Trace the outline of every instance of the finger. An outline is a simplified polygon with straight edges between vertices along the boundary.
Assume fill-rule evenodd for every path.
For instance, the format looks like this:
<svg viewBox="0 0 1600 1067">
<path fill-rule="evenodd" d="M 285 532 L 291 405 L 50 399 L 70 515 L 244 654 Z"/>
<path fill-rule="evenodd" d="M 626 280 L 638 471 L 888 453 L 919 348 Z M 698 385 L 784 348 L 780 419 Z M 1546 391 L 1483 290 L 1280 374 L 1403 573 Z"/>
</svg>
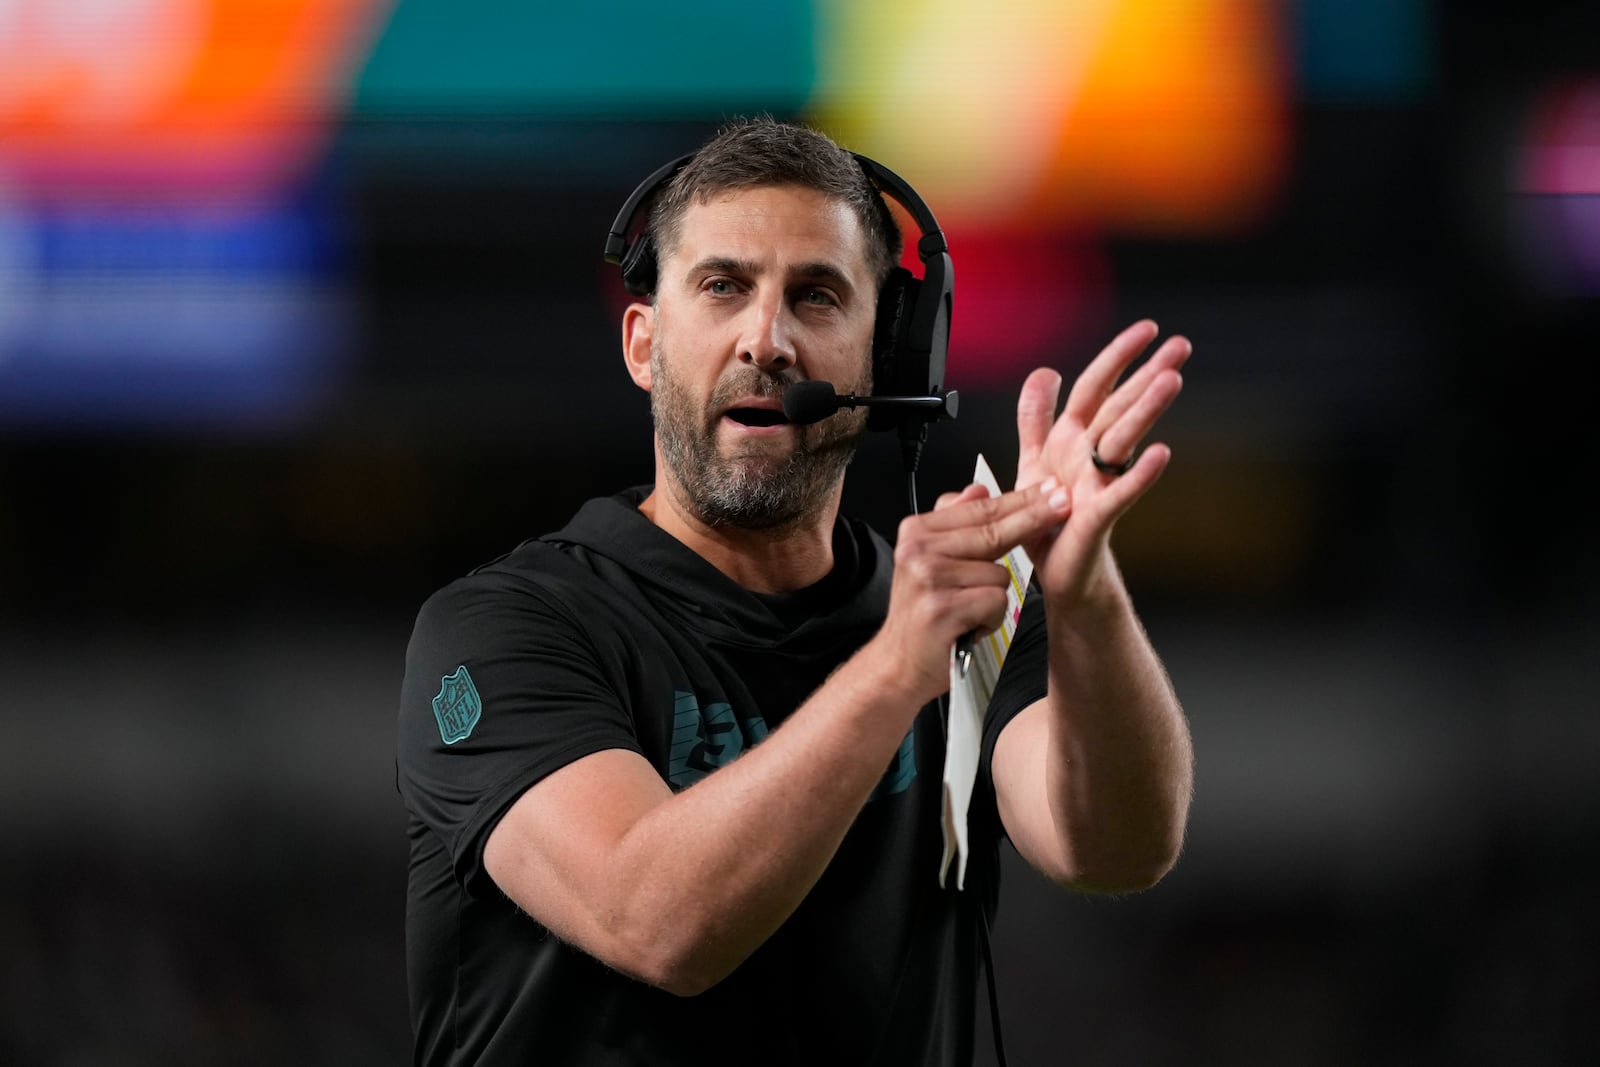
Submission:
<svg viewBox="0 0 1600 1067">
<path fill-rule="evenodd" d="M 966 487 L 958 492 L 947 492 L 942 494 L 937 498 L 933 510 L 937 511 L 966 499 L 973 499 L 977 498 L 971 491 L 984 488 L 975 484 Z M 984 490 L 984 496 L 988 491 Z"/>
<path fill-rule="evenodd" d="M 1003 566 L 991 560 L 950 559 L 927 555 L 897 563 L 896 574 L 907 578 L 935 598 L 933 613 L 947 627 L 960 612 L 953 606 L 958 602 L 982 602 L 998 593 L 1003 603 L 1007 587 L 1012 581 L 1011 573 Z M 961 633 L 970 628 L 973 620 L 961 623 L 954 630 Z"/>
<path fill-rule="evenodd" d="M 1166 371 L 1156 377 L 1143 392 L 1134 399 L 1132 407 L 1097 434 L 1089 434 L 1091 445 L 1103 461 L 1115 465 L 1123 463 L 1134 454 L 1140 442 L 1179 395 L 1183 384 L 1181 375 L 1174 371 Z"/>
<path fill-rule="evenodd" d="M 1103 431 L 1137 403 L 1141 397 L 1163 373 L 1169 370 L 1176 372 L 1183 366 L 1192 352 L 1192 344 L 1183 336 L 1173 336 L 1164 341 L 1157 351 L 1115 389 L 1096 414 L 1091 427 L 1091 437 L 1097 440 Z"/>
<path fill-rule="evenodd" d="M 1098 525 L 1108 528 L 1132 507 L 1157 481 L 1170 463 L 1171 449 L 1165 444 L 1153 443 L 1144 450 L 1127 473 L 1111 478 L 1109 484 L 1097 494 L 1094 521 Z"/>
<path fill-rule="evenodd" d="M 925 530 L 935 533 L 967 528 L 998 520 L 1036 504 L 1046 496 L 1042 486 L 991 495 L 982 485 L 974 484 L 964 488 L 953 503 L 920 517 Z M 1051 493 L 1059 490 L 1059 484 L 1051 484 Z"/>
<path fill-rule="evenodd" d="M 953 509 L 965 514 L 969 522 L 934 532 L 932 545 L 940 555 L 957 558 L 995 560 L 1020 544 L 1065 521 L 1071 511 L 1071 497 L 1065 488 L 1047 481 L 1038 489 L 1023 490 Z"/>
<path fill-rule="evenodd" d="M 940 562 L 934 584 L 952 591 L 973 588 L 1003 588 L 1010 580 L 1010 573 L 1000 564 L 991 559 L 945 559 Z"/>
<path fill-rule="evenodd" d="M 947 628 L 949 636 L 946 643 L 956 640 L 960 635 L 973 632 L 983 636 L 999 628 L 1004 622 L 1008 605 L 1004 589 L 996 585 L 984 584 L 951 591 L 941 615 L 941 622 L 954 625 Z"/>
<path fill-rule="evenodd" d="M 963 634 L 975 631 L 979 635 L 987 635 L 1003 626 L 1009 604 L 1002 585 L 1010 578 L 1003 568 L 998 568 L 1002 578 L 1001 587 L 990 585 L 967 591 L 963 599 L 971 605 L 969 620 L 962 630 Z"/>
<path fill-rule="evenodd" d="M 1157 324 L 1147 319 L 1134 324 L 1123 331 L 1096 356 L 1078 377 L 1069 394 L 1063 414 L 1080 425 L 1088 426 L 1102 405 L 1110 395 L 1119 377 L 1158 334 Z"/>
<path fill-rule="evenodd" d="M 1019 453 L 1018 469 L 1019 481 L 1017 488 L 1025 488 L 1022 478 L 1029 476 L 1033 462 L 1039 455 L 1055 422 L 1062 378 L 1058 371 L 1048 368 L 1039 368 L 1032 372 L 1025 381 L 1019 395 L 1017 414 Z"/>
</svg>

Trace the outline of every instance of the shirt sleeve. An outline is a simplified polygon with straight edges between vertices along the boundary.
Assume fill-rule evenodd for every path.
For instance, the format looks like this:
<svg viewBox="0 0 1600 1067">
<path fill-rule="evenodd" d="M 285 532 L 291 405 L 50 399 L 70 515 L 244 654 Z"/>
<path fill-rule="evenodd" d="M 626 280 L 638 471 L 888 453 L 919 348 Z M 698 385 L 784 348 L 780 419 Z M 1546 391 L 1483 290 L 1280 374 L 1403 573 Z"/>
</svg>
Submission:
<svg viewBox="0 0 1600 1067">
<path fill-rule="evenodd" d="M 989 796 L 993 797 L 992 756 L 1000 733 L 1022 710 L 1046 696 L 1048 689 L 1048 651 L 1045 613 L 1037 585 L 1031 583 L 1015 633 L 986 713 L 981 751 L 980 768 Z"/>
<path fill-rule="evenodd" d="M 528 788 L 560 767 L 593 752 L 617 748 L 640 751 L 625 693 L 608 671 L 605 649 L 571 608 L 536 586 L 490 572 L 460 580 L 430 597 L 419 613 L 408 648 L 398 724 L 397 780 L 406 808 L 446 845 L 457 879 L 477 897 L 494 891 L 482 861 L 483 843 L 506 809 Z"/>
</svg>

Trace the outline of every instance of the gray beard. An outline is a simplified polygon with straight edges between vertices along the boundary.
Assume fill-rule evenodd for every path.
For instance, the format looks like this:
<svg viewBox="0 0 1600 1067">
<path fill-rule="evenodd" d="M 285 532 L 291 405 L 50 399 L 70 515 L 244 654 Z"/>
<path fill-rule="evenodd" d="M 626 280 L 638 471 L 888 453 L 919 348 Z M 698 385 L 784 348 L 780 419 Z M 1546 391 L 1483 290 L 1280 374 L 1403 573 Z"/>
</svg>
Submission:
<svg viewBox="0 0 1600 1067">
<path fill-rule="evenodd" d="M 770 447 L 758 447 L 745 454 L 723 455 L 717 447 L 718 414 L 731 401 L 744 396 L 779 397 L 799 377 L 745 368 L 719 382 L 711 398 L 709 412 L 702 414 L 667 367 L 658 344 L 652 350 L 651 410 L 661 454 L 674 479 L 679 503 L 706 525 L 766 531 L 796 524 L 825 506 L 842 479 L 864 429 L 865 409 L 843 413 L 812 425 L 796 427 L 796 447 L 785 456 Z"/>
</svg>

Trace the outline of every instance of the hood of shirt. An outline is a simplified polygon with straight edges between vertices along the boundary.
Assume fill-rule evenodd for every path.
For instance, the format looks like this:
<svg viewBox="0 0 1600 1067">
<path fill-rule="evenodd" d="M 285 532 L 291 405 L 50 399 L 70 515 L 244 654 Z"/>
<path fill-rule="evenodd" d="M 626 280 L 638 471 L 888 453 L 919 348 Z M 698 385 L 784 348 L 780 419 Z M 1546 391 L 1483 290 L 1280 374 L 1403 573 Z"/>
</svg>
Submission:
<svg viewBox="0 0 1600 1067">
<path fill-rule="evenodd" d="M 651 488 L 639 487 L 586 502 L 565 528 L 539 539 L 586 557 L 598 571 L 614 568 L 627 573 L 656 610 L 729 646 L 772 647 L 775 643 L 798 653 L 809 645 L 835 642 L 843 632 L 875 632 L 886 612 L 892 575 L 892 548 L 866 524 L 841 516 L 835 523 L 833 537 L 835 564 L 833 571 L 813 586 L 780 596 L 764 596 L 746 590 L 692 550 L 650 521 L 638 508 Z"/>
</svg>

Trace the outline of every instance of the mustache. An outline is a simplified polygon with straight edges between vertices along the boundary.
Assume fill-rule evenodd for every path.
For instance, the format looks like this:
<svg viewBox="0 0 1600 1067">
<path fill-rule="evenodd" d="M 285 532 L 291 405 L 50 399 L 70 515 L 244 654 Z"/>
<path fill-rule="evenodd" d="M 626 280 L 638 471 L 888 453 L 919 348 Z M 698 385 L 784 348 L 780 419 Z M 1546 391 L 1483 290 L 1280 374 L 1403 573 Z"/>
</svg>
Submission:
<svg viewBox="0 0 1600 1067">
<path fill-rule="evenodd" d="M 741 367 L 718 382 L 711 397 L 711 410 L 720 410 L 736 400 L 750 396 L 781 399 L 789 387 L 805 379 L 798 372 L 791 370 L 773 372 Z"/>
</svg>

